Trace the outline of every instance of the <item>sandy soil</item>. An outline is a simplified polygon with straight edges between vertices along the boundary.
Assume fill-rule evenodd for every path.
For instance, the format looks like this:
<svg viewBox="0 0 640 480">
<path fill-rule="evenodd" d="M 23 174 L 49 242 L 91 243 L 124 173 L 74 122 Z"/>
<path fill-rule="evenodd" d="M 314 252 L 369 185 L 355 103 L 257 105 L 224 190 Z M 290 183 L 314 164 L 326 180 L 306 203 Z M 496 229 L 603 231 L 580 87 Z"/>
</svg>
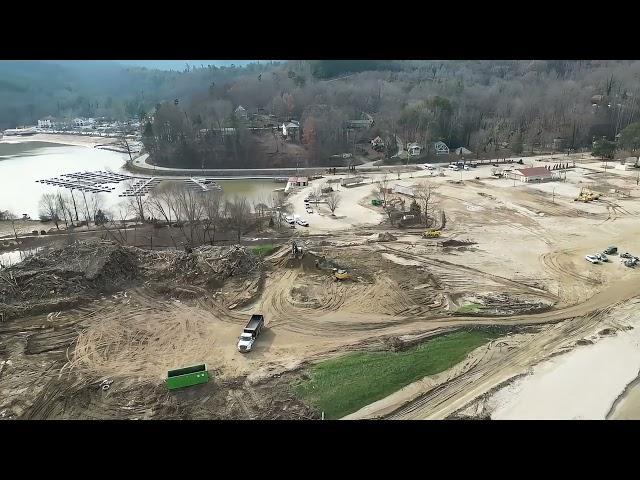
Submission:
<svg viewBox="0 0 640 480">
<path fill-rule="evenodd" d="M 382 215 L 375 210 L 360 204 L 364 199 L 372 195 L 374 186 L 368 183 L 361 186 L 351 188 L 337 187 L 341 202 L 333 217 L 328 207 L 325 203 L 311 204 L 313 211 L 312 215 L 306 212 L 303 200 L 312 192 L 316 185 L 312 181 L 310 185 L 289 196 L 289 201 L 293 207 L 293 214 L 305 219 L 309 222 L 309 227 L 296 227 L 306 230 L 312 234 L 344 230 L 358 226 L 375 225 L 382 221 Z"/>
<path fill-rule="evenodd" d="M 221 380 L 261 384 L 308 363 L 352 351 L 389 348 L 388 341 L 472 325 L 497 325 L 515 332 L 476 350 L 462 363 L 441 374 L 420 381 L 349 416 L 353 418 L 446 418 L 452 415 L 488 415 L 484 405 L 500 385 L 526 373 L 553 355 L 574 349 L 578 341 L 591 338 L 604 328 L 622 328 L 621 311 L 611 307 L 638 296 L 638 270 L 624 267 L 614 255 L 608 264 L 592 265 L 583 258 L 614 243 L 620 250 L 640 254 L 640 225 L 636 219 L 640 209 L 640 191 L 626 177 L 591 172 L 587 162 L 561 182 L 527 185 L 492 178 L 490 165 L 462 173 L 462 185 L 459 171 L 428 179 L 435 184 L 448 220 L 442 239 L 421 239 L 419 229 L 400 229 L 377 224 L 384 219 L 381 208 L 370 206 L 372 184 L 339 191 L 343 201 L 332 218 L 325 206 L 312 206 L 314 214 L 305 213 L 303 199 L 314 187 L 308 187 L 291 195 L 294 212 L 309 221 L 310 227 L 297 227 L 308 260 L 291 259 L 287 246 L 266 260 L 264 285 L 253 302 L 243 308 L 229 308 L 244 287 L 241 281 L 207 297 L 175 301 L 138 288 L 96 303 L 90 311 L 62 312 L 64 322 L 86 322 L 69 355 L 63 372 L 80 372 L 88 378 L 117 377 L 132 383 L 136 377 L 159 387 L 167 368 L 186 363 L 206 362 Z M 616 182 L 631 188 L 629 200 L 607 195 L 597 202 L 586 204 L 572 201 L 583 180 L 607 186 Z M 259 310 L 267 319 L 267 327 L 249 355 L 236 352 L 237 336 L 250 315 Z M 638 372 L 638 367 L 609 383 L 585 386 L 585 390 L 602 389 L 609 404 Z M 481 315 L 453 315 L 459 306 L 477 300 L 493 303 L 492 312 Z M 343 283 L 331 280 L 331 265 L 347 269 L 355 280 Z M 426 179 L 430 172 L 406 173 L 392 182 L 407 185 Z M 10 343 L 2 360 L 21 361 L 19 343 Z M 398 240 L 378 243 L 377 233 L 390 231 Z M 325 259 L 330 265 L 324 270 L 315 268 L 315 259 Z M 30 318 L 34 326 L 47 325 L 47 317 Z M 628 359 L 622 348 L 606 352 Z M 447 240 L 462 242 L 447 247 Z M 576 354 L 591 347 L 579 347 Z"/>
</svg>

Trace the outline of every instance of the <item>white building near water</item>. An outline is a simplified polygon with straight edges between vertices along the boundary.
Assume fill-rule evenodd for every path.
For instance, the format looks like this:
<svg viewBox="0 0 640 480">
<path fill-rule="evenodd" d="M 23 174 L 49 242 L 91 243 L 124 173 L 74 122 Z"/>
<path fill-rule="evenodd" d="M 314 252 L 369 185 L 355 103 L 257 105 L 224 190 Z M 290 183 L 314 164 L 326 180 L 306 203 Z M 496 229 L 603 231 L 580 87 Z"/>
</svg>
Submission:
<svg viewBox="0 0 640 480">
<path fill-rule="evenodd" d="M 39 120 L 38 121 L 38 128 L 53 128 L 54 126 L 52 117 L 46 117 L 46 118 Z"/>
<path fill-rule="evenodd" d="M 75 127 L 82 127 L 93 126 L 95 123 L 95 119 L 91 118 L 85 119 L 81 118 L 77 118 L 73 120 L 73 122 Z"/>
</svg>

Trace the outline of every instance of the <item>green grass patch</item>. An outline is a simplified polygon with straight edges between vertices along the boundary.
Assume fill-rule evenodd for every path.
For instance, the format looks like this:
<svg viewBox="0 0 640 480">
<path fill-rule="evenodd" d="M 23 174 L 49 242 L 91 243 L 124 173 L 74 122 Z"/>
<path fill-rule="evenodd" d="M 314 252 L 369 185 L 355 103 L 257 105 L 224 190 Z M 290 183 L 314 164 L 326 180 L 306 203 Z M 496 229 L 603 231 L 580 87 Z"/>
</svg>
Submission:
<svg viewBox="0 0 640 480">
<path fill-rule="evenodd" d="M 455 332 L 434 338 L 418 346 L 402 352 L 360 352 L 325 361 L 315 365 L 308 370 L 310 378 L 294 385 L 295 392 L 306 401 L 324 411 L 326 418 L 335 419 L 340 418 L 397 391 L 403 387 L 424 377 L 441 372 L 462 361 L 469 352 L 499 335 L 485 331 L 474 330 Z"/>
<path fill-rule="evenodd" d="M 253 246 L 249 247 L 253 254 L 260 256 L 267 256 L 276 251 L 279 247 L 278 245 L 270 244 L 266 244 L 262 245 Z"/>
<path fill-rule="evenodd" d="M 458 308 L 456 312 L 459 313 L 477 313 L 481 311 L 482 305 L 474 303 L 470 303 L 462 306 Z"/>
</svg>

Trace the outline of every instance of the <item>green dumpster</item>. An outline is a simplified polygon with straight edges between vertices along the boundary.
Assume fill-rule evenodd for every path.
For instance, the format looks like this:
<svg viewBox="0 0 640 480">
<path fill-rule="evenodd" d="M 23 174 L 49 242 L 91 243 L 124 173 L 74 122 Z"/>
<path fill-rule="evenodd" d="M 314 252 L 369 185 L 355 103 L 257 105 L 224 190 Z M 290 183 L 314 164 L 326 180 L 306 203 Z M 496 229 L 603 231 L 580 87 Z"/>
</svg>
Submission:
<svg viewBox="0 0 640 480">
<path fill-rule="evenodd" d="M 172 390 L 191 386 L 206 383 L 209 381 L 209 374 L 205 364 L 204 364 L 168 371 L 166 384 L 168 389 Z"/>
<path fill-rule="evenodd" d="M 371 200 L 372 205 L 377 206 L 381 206 L 382 204 L 382 200 L 376 199 L 372 199 L 374 200 Z"/>
</svg>

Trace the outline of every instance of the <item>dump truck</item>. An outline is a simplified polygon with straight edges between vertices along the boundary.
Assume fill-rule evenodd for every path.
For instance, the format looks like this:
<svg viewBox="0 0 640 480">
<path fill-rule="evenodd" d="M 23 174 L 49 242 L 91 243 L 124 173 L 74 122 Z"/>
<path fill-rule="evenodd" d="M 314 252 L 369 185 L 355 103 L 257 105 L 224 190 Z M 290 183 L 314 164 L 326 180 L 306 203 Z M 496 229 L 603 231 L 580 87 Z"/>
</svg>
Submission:
<svg viewBox="0 0 640 480">
<path fill-rule="evenodd" d="M 201 384 L 208 382 L 210 378 L 207 369 L 206 364 L 192 366 L 173 370 L 169 370 L 167 374 L 166 385 L 169 390 L 173 390 Z"/>
<path fill-rule="evenodd" d="M 246 353 L 251 351 L 253 345 L 260 333 L 264 325 L 264 315 L 253 314 L 250 319 L 239 338 L 237 346 L 238 350 L 242 353 Z"/>
<path fill-rule="evenodd" d="M 427 230 L 429 231 L 425 231 L 422 235 L 423 238 L 439 238 L 441 235 L 441 231 L 439 230 Z"/>
</svg>

